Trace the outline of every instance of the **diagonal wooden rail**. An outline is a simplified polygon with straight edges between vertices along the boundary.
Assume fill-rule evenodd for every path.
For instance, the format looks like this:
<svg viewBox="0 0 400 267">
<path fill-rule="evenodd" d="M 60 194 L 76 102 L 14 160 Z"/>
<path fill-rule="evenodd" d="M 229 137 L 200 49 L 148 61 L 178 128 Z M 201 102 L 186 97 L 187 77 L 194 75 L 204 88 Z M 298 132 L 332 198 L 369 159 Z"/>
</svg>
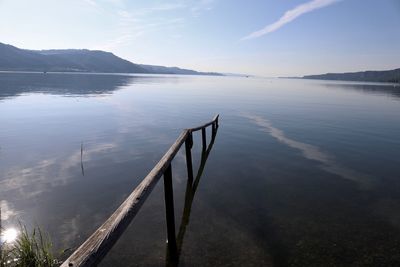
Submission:
<svg viewBox="0 0 400 267">
<path fill-rule="evenodd" d="M 158 163 L 109 218 L 64 262 L 62 263 L 61 267 L 74 266 L 96 266 L 111 249 L 116 242 L 136 215 L 147 198 L 163 174 L 164 176 L 164 183 L 165 201 L 167 222 L 168 248 L 171 255 L 177 255 L 177 246 L 175 232 L 172 181 L 172 174 L 171 163 L 184 142 L 185 143 L 187 168 L 189 181 L 193 182 L 193 171 L 191 153 L 193 142 L 192 132 L 202 130 L 202 147 L 203 151 L 207 151 L 206 140 L 206 127 L 212 126 L 212 139 L 214 140 L 218 126 L 219 115 L 216 115 L 213 120 L 201 126 L 184 130 Z"/>
</svg>

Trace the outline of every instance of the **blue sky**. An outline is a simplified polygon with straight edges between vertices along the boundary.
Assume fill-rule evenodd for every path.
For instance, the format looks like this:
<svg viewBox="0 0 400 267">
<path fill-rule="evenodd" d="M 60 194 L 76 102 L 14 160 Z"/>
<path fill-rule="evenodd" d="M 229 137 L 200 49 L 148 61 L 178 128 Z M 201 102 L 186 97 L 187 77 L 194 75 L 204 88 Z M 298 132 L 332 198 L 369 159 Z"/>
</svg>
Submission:
<svg viewBox="0 0 400 267">
<path fill-rule="evenodd" d="M 373 69 L 380 70 L 400 67 L 400 0 L 255 0 L 251 1 L 217 0 L 134 1 L 130 0 L 36 0 L 0 0 L 0 42 L 8 43 L 22 48 L 33 49 L 68 48 L 84 48 L 105 50 L 136 63 L 154 64 L 182 67 L 205 71 L 231 72 L 253 74 L 267 76 L 289 76 L 320 73 L 353 71 Z"/>
</svg>

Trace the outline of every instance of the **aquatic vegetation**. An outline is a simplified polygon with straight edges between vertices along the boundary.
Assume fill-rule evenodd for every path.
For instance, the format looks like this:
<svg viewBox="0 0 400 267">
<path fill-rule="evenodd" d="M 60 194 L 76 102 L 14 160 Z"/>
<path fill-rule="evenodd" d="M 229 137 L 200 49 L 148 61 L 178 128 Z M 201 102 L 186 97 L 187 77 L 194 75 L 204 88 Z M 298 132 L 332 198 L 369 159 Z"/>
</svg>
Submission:
<svg viewBox="0 0 400 267">
<path fill-rule="evenodd" d="M 8 250 L 4 249 L 3 246 L 0 248 L 0 267 L 3 267 L 8 266 L 7 263 L 7 262 L 11 262 L 10 252 L 9 254 Z"/>
<path fill-rule="evenodd" d="M 20 223 L 19 232 L 17 237 L 14 242 L 9 243 L 5 241 L 1 244 L 0 255 L 0 267 L 46 267 L 56 266 L 57 262 L 52 252 L 52 244 L 49 236 L 40 229 L 40 227 L 35 227 L 30 233 L 25 226 Z"/>
</svg>

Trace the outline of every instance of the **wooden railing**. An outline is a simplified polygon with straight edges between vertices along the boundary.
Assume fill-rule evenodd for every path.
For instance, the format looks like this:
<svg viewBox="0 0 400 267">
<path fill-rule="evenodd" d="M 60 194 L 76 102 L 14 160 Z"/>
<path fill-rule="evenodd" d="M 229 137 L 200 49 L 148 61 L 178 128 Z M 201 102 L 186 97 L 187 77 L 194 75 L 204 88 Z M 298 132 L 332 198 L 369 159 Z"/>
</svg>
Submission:
<svg viewBox="0 0 400 267">
<path fill-rule="evenodd" d="M 168 248 L 170 261 L 175 263 L 179 255 L 182 236 L 181 228 L 178 234 L 178 245 L 176 240 L 175 227 L 171 163 L 183 143 L 185 143 L 187 172 L 188 174 L 188 181 L 195 190 L 204 167 L 204 165 L 215 138 L 218 126 L 219 115 L 216 115 L 213 120 L 201 126 L 184 130 L 158 163 L 110 217 L 61 265 L 61 267 L 74 266 L 96 266 L 112 248 L 115 243 L 123 233 L 136 215 L 147 198 L 161 177 L 164 176 L 164 187 L 166 214 Z M 193 145 L 193 137 L 192 132 L 202 130 L 202 158 L 199 171 L 193 184 L 193 169 L 191 153 L 191 149 Z M 206 141 L 206 127 L 212 126 L 212 139 L 207 149 Z M 185 200 L 185 208 L 187 209 L 186 204 Z"/>
<path fill-rule="evenodd" d="M 211 150 L 214 143 L 216 134 L 213 135 L 209 144 L 207 148 L 202 150 L 201 158 L 199 167 L 196 175 L 194 181 L 189 180 L 188 178 L 187 182 L 183 212 L 176 241 L 177 247 L 176 251 L 167 250 L 166 265 L 168 267 L 172 267 L 178 266 L 180 256 L 184 237 L 186 230 L 186 228 L 189 222 L 190 218 L 191 209 L 195 194 L 205 167 L 205 165 Z"/>
</svg>

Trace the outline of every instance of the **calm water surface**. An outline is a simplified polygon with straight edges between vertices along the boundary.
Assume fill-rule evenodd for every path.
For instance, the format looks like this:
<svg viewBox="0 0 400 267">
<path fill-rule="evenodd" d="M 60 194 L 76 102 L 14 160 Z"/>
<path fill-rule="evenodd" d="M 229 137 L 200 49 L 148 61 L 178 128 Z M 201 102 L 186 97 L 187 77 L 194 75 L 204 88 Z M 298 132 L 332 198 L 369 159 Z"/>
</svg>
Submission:
<svg viewBox="0 0 400 267">
<path fill-rule="evenodd" d="M 184 231 L 180 266 L 400 266 L 400 87 L 382 84 L 251 78 L 175 76 L 0 73 L 0 197 L 2 226 L 7 229 L 16 226 L 19 220 L 30 226 L 39 225 L 51 234 L 56 249 L 70 249 L 64 257 L 83 242 L 119 205 L 152 168 L 184 128 L 196 126 L 211 119 L 216 112 L 220 114 L 220 127 L 191 206 L 189 221 Z M 163 184 L 159 183 L 128 230 L 103 261 L 102 266 L 166 266 L 166 238 Z M 181 222 L 187 183 L 184 154 L 182 150 L 172 163 L 177 231 Z M 201 139 L 196 134 L 193 152 L 195 167 L 200 163 Z"/>
</svg>

